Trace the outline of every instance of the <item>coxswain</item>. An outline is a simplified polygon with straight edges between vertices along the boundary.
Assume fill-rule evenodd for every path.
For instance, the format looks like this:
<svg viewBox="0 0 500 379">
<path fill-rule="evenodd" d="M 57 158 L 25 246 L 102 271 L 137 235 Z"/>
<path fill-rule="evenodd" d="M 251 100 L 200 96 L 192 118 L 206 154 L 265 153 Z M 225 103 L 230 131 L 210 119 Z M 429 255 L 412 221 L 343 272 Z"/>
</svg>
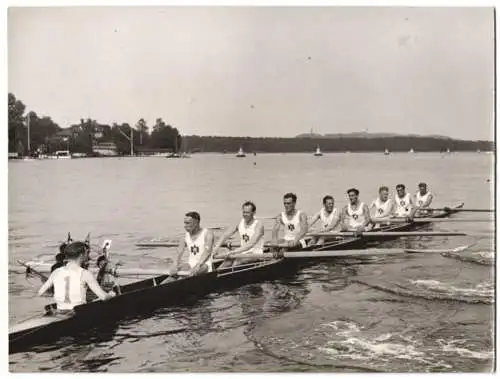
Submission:
<svg viewBox="0 0 500 379">
<path fill-rule="evenodd" d="M 56 313 L 67 313 L 72 311 L 74 307 L 86 303 L 87 299 L 87 286 L 101 300 L 108 300 L 116 295 L 113 291 L 105 292 L 100 286 L 97 281 L 93 276 L 91 272 L 81 267 L 82 260 L 87 252 L 87 243 L 77 241 L 69 244 L 64 250 L 66 265 L 58 268 L 52 272 L 47 280 L 38 291 L 38 295 L 41 296 L 52 287 L 54 288 L 54 299 L 57 305 Z"/>
<path fill-rule="evenodd" d="M 66 243 L 62 243 L 59 247 L 59 252 L 55 257 L 56 263 L 51 266 L 51 273 L 57 269 L 65 265 L 66 263 L 65 259 L 65 255 L 64 251 L 68 244 Z"/>
<path fill-rule="evenodd" d="M 429 208 L 431 204 L 433 199 L 433 195 L 427 188 L 427 184 L 423 182 L 418 184 L 418 190 L 415 195 L 414 200 L 415 205 L 417 209 L 416 210 L 418 215 L 426 215 L 431 212 L 425 208 Z"/>
<path fill-rule="evenodd" d="M 300 247 L 304 248 L 308 245 L 304 237 L 305 237 L 308 231 L 307 217 L 305 212 L 296 209 L 297 196 L 293 193 L 286 193 L 283 197 L 284 211 L 279 214 L 276 218 L 275 224 L 272 231 L 272 238 L 273 244 L 280 245 L 284 244 L 288 247 Z M 278 239 L 279 232 L 282 226 L 284 229 L 284 234 L 283 239 Z"/>
<path fill-rule="evenodd" d="M 359 200 L 359 190 L 355 188 L 347 189 L 347 191 L 349 202 L 343 209 L 341 215 L 341 231 L 352 231 L 359 232 L 366 231 L 370 229 L 370 216 L 368 206 Z"/>
<path fill-rule="evenodd" d="M 214 242 L 214 236 L 212 230 L 205 228 L 201 228 L 200 223 L 200 213 L 192 211 L 185 214 L 184 221 L 184 227 L 186 233 L 179 243 L 178 250 L 178 256 L 171 275 L 175 275 L 177 271 L 188 271 L 193 275 L 205 273 L 213 271 L 212 254 Z M 188 262 L 181 264 L 181 259 L 186 249 L 189 253 Z"/>
<path fill-rule="evenodd" d="M 391 217 L 395 210 L 395 202 L 389 198 L 389 188 L 386 186 L 381 186 L 379 189 L 379 196 L 371 203 L 370 208 L 370 214 L 371 220 L 374 225 L 374 228 L 378 228 L 382 225 L 388 224 L 388 222 L 383 220 Z"/>
<path fill-rule="evenodd" d="M 414 210 L 412 198 L 410 194 L 406 192 L 405 185 L 401 184 L 396 185 L 395 206 L 393 214 L 396 217 L 400 217 L 411 218 L 413 215 L 415 210 Z"/>
<path fill-rule="evenodd" d="M 231 259 L 231 256 L 238 254 L 243 254 L 262 255 L 264 247 L 264 234 L 265 232 L 263 222 L 255 218 L 256 208 L 255 203 L 248 201 L 242 204 L 242 218 L 237 225 L 229 228 L 221 237 L 214 247 L 214 255 L 216 255 L 221 247 L 226 243 L 227 239 L 231 237 L 238 231 L 240 238 L 240 247 L 230 251 L 230 253 L 224 256 L 226 259 L 220 268 L 239 264 L 246 261 L 250 261 L 253 259 Z"/>
<path fill-rule="evenodd" d="M 317 221 L 320 221 L 321 225 L 319 232 L 328 232 L 332 231 L 340 225 L 340 214 L 338 210 L 335 206 L 334 198 L 330 195 L 327 195 L 323 198 L 322 203 L 323 205 L 319 212 L 315 214 L 311 220 L 309 225 L 309 229 L 315 225 Z M 324 238 L 319 238 L 313 237 L 310 242 L 309 245 L 315 244 L 320 245 L 324 243 Z"/>
</svg>

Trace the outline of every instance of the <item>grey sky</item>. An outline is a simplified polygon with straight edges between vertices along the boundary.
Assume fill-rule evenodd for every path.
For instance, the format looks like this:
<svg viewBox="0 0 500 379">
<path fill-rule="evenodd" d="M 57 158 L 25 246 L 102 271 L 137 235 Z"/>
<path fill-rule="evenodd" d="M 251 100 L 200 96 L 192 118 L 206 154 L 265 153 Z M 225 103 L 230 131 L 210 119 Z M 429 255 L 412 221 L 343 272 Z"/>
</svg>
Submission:
<svg viewBox="0 0 500 379">
<path fill-rule="evenodd" d="M 104 123 L 127 122 L 134 124 L 143 116 L 151 127 L 158 116 L 178 128 L 182 134 L 250 136 L 292 136 L 312 130 L 319 133 L 334 133 L 355 131 L 441 134 L 463 139 L 493 139 L 493 8 L 351 8 L 329 7 L 294 8 L 276 7 L 199 7 L 71 8 L 9 8 L 8 47 L 9 90 L 39 114 L 50 115 L 62 128 L 88 117 Z"/>
</svg>

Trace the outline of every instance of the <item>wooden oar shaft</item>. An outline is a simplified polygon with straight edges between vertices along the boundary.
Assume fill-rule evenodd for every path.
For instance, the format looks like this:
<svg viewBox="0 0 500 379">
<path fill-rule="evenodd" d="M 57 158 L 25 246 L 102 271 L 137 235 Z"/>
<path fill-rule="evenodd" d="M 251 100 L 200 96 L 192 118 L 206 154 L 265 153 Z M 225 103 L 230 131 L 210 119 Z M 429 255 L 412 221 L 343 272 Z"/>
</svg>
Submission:
<svg viewBox="0 0 500 379">
<path fill-rule="evenodd" d="M 449 249 L 414 249 L 392 248 L 355 249 L 351 250 L 335 250 L 313 251 L 295 251 L 285 252 L 280 255 L 281 256 L 288 259 L 295 258 L 307 258 L 330 257 L 334 258 L 338 257 L 383 255 L 417 253 L 436 253 L 459 252 L 464 250 L 470 246 L 461 246 L 461 247 Z M 273 255 L 268 253 L 260 254 L 249 254 L 235 254 L 230 256 L 229 259 L 272 259 Z"/>
<path fill-rule="evenodd" d="M 132 268 L 125 268 L 119 267 L 115 269 L 117 270 L 112 270 L 110 273 L 118 277 L 123 276 L 152 276 L 167 275 L 171 275 L 169 269 L 154 269 Z M 187 276 L 191 274 L 186 271 L 180 271 L 175 274 L 178 276 Z"/>
<path fill-rule="evenodd" d="M 495 210 L 493 209 L 486 209 L 466 208 L 452 208 L 453 211 L 462 212 L 495 212 Z M 423 210 L 436 211 L 447 211 L 451 209 L 449 208 L 423 208 Z"/>
<path fill-rule="evenodd" d="M 494 219 L 476 219 L 478 218 L 469 219 L 445 218 L 416 218 L 411 221 L 417 223 L 426 223 L 430 222 L 434 223 L 447 222 L 494 222 Z M 388 218 L 386 219 L 375 219 L 374 222 L 377 223 L 389 222 L 390 223 L 404 223 L 409 222 L 404 218 Z"/>
<path fill-rule="evenodd" d="M 458 232 L 402 232 L 388 232 L 377 231 L 373 232 L 326 232 L 308 233 L 309 236 L 325 237 L 344 236 L 361 236 L 359 237 L 368 236 L 381 236 L 379 237 L 388 236 L 398 236 L 402 237 L 407 236 L 466 236 L 466 233 Z"/>
<path fill-rule="evenodd" d="M 32 273 L 39 276 L 41 279 L 46 280 L 49 278 L 44 274 L 37 270 L 31 267 L 26 263 L 24 261 L 18 260 L 17 262 L 23 266 Z M 49 274 L 50 272 L 50 267 L 49 269 Z"/>
</svg>

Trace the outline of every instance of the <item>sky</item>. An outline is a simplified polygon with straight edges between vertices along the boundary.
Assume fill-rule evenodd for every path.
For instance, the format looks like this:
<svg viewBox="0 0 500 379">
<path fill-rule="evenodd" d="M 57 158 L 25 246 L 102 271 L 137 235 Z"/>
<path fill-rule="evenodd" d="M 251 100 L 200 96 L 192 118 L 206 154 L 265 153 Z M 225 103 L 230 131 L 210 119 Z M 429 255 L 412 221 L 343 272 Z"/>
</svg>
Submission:
<svg viewBox="0 0 500 379">
<path fill-rule="evenodd" d="M 89 117 L 102 123 L 127 122 L 132 125 L 143 117 L 151 127 L 158 117 L 178 128 L 181 134 L 242 136 L 291 137 L 301 133 L 344 133 L 365 131 L 410 134 L 437 134 L 463 139 L 493 139 L 494 42 L 493 8 L 355 7 L 126 7 L 8 8 L 8 90 L 39 115 L 49 116 L 63 128 Z"/>
</svg>

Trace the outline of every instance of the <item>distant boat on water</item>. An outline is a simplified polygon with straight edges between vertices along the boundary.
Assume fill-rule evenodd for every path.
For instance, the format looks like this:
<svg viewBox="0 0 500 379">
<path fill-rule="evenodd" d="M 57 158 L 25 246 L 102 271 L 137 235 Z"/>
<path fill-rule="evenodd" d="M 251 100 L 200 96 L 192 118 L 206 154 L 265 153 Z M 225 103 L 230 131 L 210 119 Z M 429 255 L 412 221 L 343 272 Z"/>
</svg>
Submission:
<svg viewBox="0 0 500 379">
<path fill-rule="evenodd" d="M 241 157 L 246 157 L 246 155 L 243 150 L 241 146 L 236 156 L 236 157 L 243 158 Z"/>
<path fill-rule="evenodd" d="M 412 147 L 409 151 L 409 153 L 414 153 L 414 149 Z"/>
<path fill-rule="evenodd" d="M 319 145 L 318 145 L 314 154 L 314 156 L 323 156 L 323 154 L 320 149 Z"/>
<path fill-rule="evenodd" d="M 390 155 L 390 153 L 388 149 L 385 149 L 384 154 L 385 155 Z"/>
</svg>

